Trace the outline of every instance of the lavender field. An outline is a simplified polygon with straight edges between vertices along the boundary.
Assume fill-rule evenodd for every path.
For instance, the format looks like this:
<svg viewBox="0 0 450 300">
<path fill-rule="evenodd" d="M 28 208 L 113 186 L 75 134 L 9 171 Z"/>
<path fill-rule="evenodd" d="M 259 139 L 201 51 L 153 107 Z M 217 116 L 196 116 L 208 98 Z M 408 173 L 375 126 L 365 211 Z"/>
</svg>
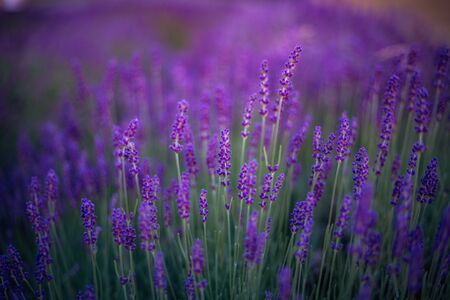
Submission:
<svg viewBox="0 0 450 300">
<path fill-rule="evenodd" d="M 98 3 L 93 5 L 38 7 L 12 13 L 0 12 L 0 299 L 450 299 L 450 170 L 449 49 L 442 36 L 404 11 L 383 15 L 342 6 L 251 1 L 240 3 L 135 3 L 128 5 Z"/>
</svg>

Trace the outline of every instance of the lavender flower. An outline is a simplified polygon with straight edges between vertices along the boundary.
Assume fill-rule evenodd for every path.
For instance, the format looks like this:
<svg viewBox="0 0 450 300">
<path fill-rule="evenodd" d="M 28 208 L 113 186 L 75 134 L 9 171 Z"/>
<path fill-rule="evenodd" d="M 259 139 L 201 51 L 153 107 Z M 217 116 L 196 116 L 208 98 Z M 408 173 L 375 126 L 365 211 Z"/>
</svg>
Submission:
<svg viewBox="0 0 450 300">
<path fill-rule="evenodd" d="M 353 192 L 353 196 L 357 202 L 360 197 L 361 191 L 363 186 L 366 182 L 368 178 L 368 165 L 369 161 L 368 154 L 365 148 L 361 147 L 355 155 L 355 160 L 352 165 L 353 179 L 354 183 Z"/>
<path fill-rule="evenodd" d="M 425 148 L 425 146 L 420 142 L 416 142 L 413 146 L 412 150 L 411 151 L 409 160 L 408 165 L 407 172 L 409 176 L 414 176 L 416 171 L 416 166 L 418 158 L 418 153 L 423 152 Z"/>
<path fill-rule="evenodd" d="M 17 280 L 24 281 L 28 278 L 28 274 L 25 270 L 25 268 L 23 260 L 19 252 L 13 245 L 9 245 L 7 249 L 7 253 L 10 263 L 10 265 L 12 272 Z"/>
<path fill-rule="evenodd" d="M 265 233 L 258 233 L 258 211 L 253 211 L 251 215 L 247 225 L 246 234 L 244 242 L 244 257 L 247 263 L 252 265 L 260 263 L 264 248 L 266 238 Z"/>
<path fill-rule="evenodd" d="M 260 78 L 260 89 L 259 93 L 261 97 L 260 98 L 260 115 L 264 118 L 267 116 L 268 112 L 267 107 L 269 104 L 269 88 L 268 79 L 269 81 L 268 72 L 269 72 L 268 67 L 268 62 L 267 60 L 263 60 L 261 64 L 260 73 L 259 80 Z"/>
<path fill-rule="evenodd" d="M 200 193 L 199 206 L 199 213 L 202 219 L 202 223 L 205 224 L 208 217 L 208 205 L 207 196 L 208 192 L 206 189 L 202 189 Z"/>
<path fill-rule="evenodd" d="M 391 201 L 390 200 L 391 205 L 396 206 L 397 206 L 400 198 L 403 186 L 404 180 L 404 176 L 399 175 L 395 181 L 394 184 Z"/>
<path fill-rule="evenodd" d="M 87 198 L 83 198 L 81 206 L 81 216 L 83 220 L 83 224 L 85 231 L 83 234 L 83 238 L 84 244 L 89 246 L 95 249 L 97 238 L 96 225 L 95 206 L 93 202 Z"/>
<path fill-rule="evenodd" d="M 160 181 L 158 176 L 156 174 L 154 177 L 150 177 L 148 174 L 143 180 L 142 185 L 142 195 L 143 201 L 147 202 L 150 204 L 154 204 L 158 199 L 158 193 L 160 189 Z"/>
<path fill-rule="evenodd" d="M 297 244 L 298 249 L 295 253 L 296 258 L 298 259 L 301 264 L 305 263 L 308 256 L 309 249 L 310 239 L 313 229 L 313 224 L 314 224 L 313 220 L 312 213 L 309 213 L 305 218 L 303 231 L 301 233 L 298 241 Z"/>
<path fill-rule="evenodd" d="M 436 197 L 440 186 L 440 182 L 439 177 L 437 172 L 438 162 L 437 158 L 433 158 L 428 164 L 424 175 L 421 181 L 421 186 L 419 189 L 416 200 L 421 203 L 431 203 Z"/>
<path fill-rule="evenodd" d="M 162 252 L 158 252 L 155 257 L 155 264 L 154 268 L 153 281 L 155 288 L 160 289 L 165 291 L 167 286 L 166 278 L 165 274 L 164 257 Z"/>
<path fill-rule="evenodd" d="M 305 219 L 308 213 L 309 206 L 309 202 L 307 201 L 297 201 L 291 215 L 289 223 L 289 227 L 293 235 L 299 231 L 303 230 L 305 222 Z M 312 193 L 308 193 L 309 197 L 310 196 L 314 195 Z"/>
<path fill-rule="evenodd" d="M 134 251 L 136 247 L 136 234 L 135 230 L 130 223 L 129 216 L 128 217 L 122 208 L 114 208 L 112 214 L 112 232 L 115 242 L 118 246 L 122 246 L 129 251 Z"/>
<path fill-rule="evenodd" d="M 243 120 L 241 124 L 244 127 L 242 132 L 241 133 L 242 138 L 247 138 L 249 134 L 248 129 L 251 125 L 251 121 L 252 117 L 253 109 L 254 104 L 257 98 L 256 94 L 252 94 L 249 98 L 248 102 L 246 104 L 243 116 Z"/>
<path fill-rule="evenodd" d="M 187 114 L 189 106 L 187 101 L 183 99 L 178 104 L 178 112 L 175 118 L 175 120 L 172 126 L 172 130 L 171 135 L 172 143 L 169 148 L 176 153 L 180 153 L 183 149 L 182 143 L 184 138 L 184 132 L 187 121 Z"/>
<path fill-rule="evenodd" d="M 282 75 L 280 80 L 280 84 L 281 86 L 278 92 L 280 96 L 280 100 L 282 103 L 287 101 L 289 93 L 289 89 L 293 75 L 293 72 L 299 60 L 300 54 L 302 50 L 300 46 L 296 46 L 294 50 L 290 53 L 289 60 L 285 63 L 285 67 L 283 71 L 282 70 Z"/>
<path fill-rule="evenodd" d="M 336 239 L 336 241 L 332 243 L 332 249 L 336 251 L 340 250 L 342 247 L 342 245 L 340 241 L 343 237 L 343 232 L 348 223 L 350 215 L 351 210 L 352 200 L 351 196 L 347 195 L 343 199 L 339 214 L 336 224 L 336 226 L 333 233 Z"/>
<path fill-rule="evenodd" d="M 238 194 L 238 198 L 242 201 L 248 198 L 248 192 L 249 194 L 248 187 L 248 182 L 249 178 L 248 171 L 249 168 L 247 163 L 244 163 L 241 167 L 240 173 L 239 174 L 239 178 L 237 184 Z"/>
<path fill-rule="evenodd" d="M 204 266 L 204 254 L 202 246 L 201 240 L 197 239 L 194 243 L 193 247 L 192 248 L 192 255 L 191 257 L 192 269 L 195 274 L 200 274 L 203 272 Z"/>
<path fill-rule="evenodd" d="M 435 78 L 435 85 L 438 90 L 440 90 L 444 89 L 445 85 L 445 81 L 447 80 L 447 67 L 449 60 L 449 48 L 445 47 L 441 51 L 438 62 L 437 67 Z"/>
<path fill-rule="evenodd" d="M 397 75 L 393 75 L 388 82 L 388 86 L 385 93 L 384 98 L 384 102 L 382 124 L 380 135 L 380 142 L 378 145 L 378 149 L 379 149 L 375 163 L 374 171 L 376 175 L 380 175 L 388 154 L 390 142 L 393 131 L 395 124 L 395 106 L 399 88 L 399 79 Z"/>
<path fill-rule="evenodd" d="M 193 176 L 197 176 L 199 172 L 199 169 L 195 155 L 193 143 L 189 143 L 185 145 L 184 153 L 185 159 L 188 172 Z"/>
<path fill-rule="evenodd" d="M 416 125 L 415 127 L 417 133 L 421 134 L 426 133 L 428 130 L 428 125 L 430 121 L 430 104 L 428 98 L 428 94 L 427 90 L 423 87 L 418 89 L 417 88 L 416 94 L 417 93 L 415 109 L 416 116 L 415 118 Z"/>
<path fill-rule="evenodd" d="M 130 172 L 131 175 L 134 176 L 138 174 L 140 170 L 139 169 L 139 157 L 137 147 L 135 143 L 131 141 L 129 141 L 124 149 L 124 156 L 127 160 L 130 165 L 131 165 Z"/>
<path fill-rule="evenodd" d="M 291 272 L 289 267 L 285 267 L 280 270 L 278 277 L 279 298 L 279 299 L 284 300 L 291 299 L 292 291 L 292 285 Z"/>
<path fill-rule="evenodd" d="M 157 218 L 157 209 L 154 203 L 150 202 L 142 202 L 139 208 L 139 227 L 141 239 L 141 250 L 153 252 L 156 248 L 156 244 L 155 244 L 158 239 L 158 232 L 159 226 Z"/>
<path fill-rule="evenodd" d="M 270 200 L 271 202 L 275 202 L 277 200 L 278 196 L 279 193 L 284 181 L 285 177 L 284 173 L 280 173 L 278 176 L 274 186 L 272 190 L 272 192 L 270 196 Z"/>
<path fill-rule="evenodd" d="M 338 133 L 338 138 L 336 148 L 336 160 L 338 163 L 344 161 L 345 158 L 349 155 L 350 151 L 349 149 L 350 145 L 351 133 L 350 122 L 349 120 L 346 112 L 344 112 L 341 117 L 340 120 L 340 125 Z"/>
<path fill-rule="evenodd" d="M 220 144 L 219 148 L 219 152 L 217 156 L 218 160 L 218 166 L 215 173 L 221 177 L 221 184 L 224 186 L 229 186 L 230 182 L 231 157 L 230 133 L 229 129 L 223 129 L 221 132 Z"/>
<path fill-rule="evenodd" d="M 184 283 L 185 289 L 187 296 L 188 300 L 194 299 L 195 297 L 195 293 L 194 278 L 191 272 L 189 272 L 188 276 L 185 280 Z"/>
<path fill-rule="evenodd" d="M 177 201 L 178 205 L 178 211 L 181 219 L 189 219 L 190 215 L 190 180 L 189 173 L 185 172 L 183 172 L 181 178 L 181 185 L 178 190 L 178 197 Z"/>
<path fill-rule="evenodd" d="M 311 117 L 307 116 L 302 126 L 294 135 L 291 139 L 289 143 L 286 161 L 286 164 L 288 168 L 295 164 L 296 164 L 297 160 L 298 153 L 300 150 L 303 144 L 311 122 Z"/>
<path fill-rule="evenodd" d="M 266 206 L 267 200 L 269 199 L 273 177 L 273 173 L 270 173 L 270 172 L 265 175 L 261 188 L 260 197 L 261 201 L 260 206 L 264 209 Z"/>
<path fill-rule="evenodd" d="M 135 118 L 130 121 L 128 126 L 126 130 L 123 132 L 123 136 L 125 141 L 129 141 L 135 138 L 139 126 L 139 122 L 138 118 Z"/>
<path fill-rule="evenodd" d="M 45 219 L 41 218 L 39 232 L 36 238 L 36 241 L 38 252 L 36 260 L 36 265 L 35 276 L 36 280 L 39 284 L 43 284 L 45 281 L 49 281 L 53 279 L 52 275 L 49 271 L 49 267 L 53 262 L 53 261 L 50 255 L 51 242 L 50 239 L 50 230 L 48 222 Z"/>
<path fill-rule="evenodd" d="M 58 197 L 59 191 L 59 181 L 57 176 L 54 170 L 52 169 L 50 170 L 49 170 L 45 181 L 46 191 L 46 200 L 50 203 L 54 203 Z"/>
</svg>

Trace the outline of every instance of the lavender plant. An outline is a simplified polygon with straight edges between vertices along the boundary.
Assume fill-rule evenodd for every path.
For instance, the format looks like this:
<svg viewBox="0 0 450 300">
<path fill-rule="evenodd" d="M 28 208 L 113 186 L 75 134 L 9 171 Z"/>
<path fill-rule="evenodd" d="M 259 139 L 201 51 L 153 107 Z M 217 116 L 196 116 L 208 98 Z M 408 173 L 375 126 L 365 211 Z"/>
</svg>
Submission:
<svg viewBox="0 0 450 300">
<path fill-rule="evenodd" d="M 56 81 L 68 99 L 54 102 L 54 110 L 32 127 L 19 131 L 11 162 L 0 171 L 1 218 L 0 243 L 0 298 L 11 299 L 250 299 L 448 299 L 450 295 L 449 267 L 450 257 L 449 155 L 449 111 L 448 48 L 438 49 L 425 40 L 411 41 L 411 46 L 371 19 L 364 21 L 350 12 L 337 12 L 302 4 L 317 17 L 318 27 L 277 31 L 278 21 L 299 22 L 288 11 L 261 5 L 261 18 L 243 11 L 229 13 L 243 21 L 227 20 L 227 26 L 191 29 L 198 36 L 179 52 L 162 43 L 151 43 L 152 50 L 134 54 L 130 63 L 121 58 L 111 60 L 100 82 L 96 82 L 94 66 L 73 59 L 69 72 L 74 72 L 71 87 Z M 335 25 L 334 14 L 343 14 L 348 35 L 342 42 L 322 31 Z M 249 28 L 247 17 L 268 32 L 262 40 Z M 431 63 L 433 53 L 439 53 L 435 64 Z M 336 48 L 338 40 L 346 50 Z"/>
</svg>

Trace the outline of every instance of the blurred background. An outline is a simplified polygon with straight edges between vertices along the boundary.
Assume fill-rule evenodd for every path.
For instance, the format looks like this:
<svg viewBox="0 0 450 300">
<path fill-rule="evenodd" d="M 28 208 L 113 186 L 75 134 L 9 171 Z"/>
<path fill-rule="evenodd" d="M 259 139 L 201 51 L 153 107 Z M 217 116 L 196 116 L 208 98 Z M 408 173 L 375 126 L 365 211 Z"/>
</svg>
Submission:
<svg viewBox="0 0 450 300">
<path fill-rule="evenodd" d="M 376 63 L 385 63 L 407 53 L 412 45 L 420 44 L 419 55 L 424 63 L 433 65 L 431 53 L 450 40 L 450 2 L 443 0 L 381 0 L 359 1 L 354 0 L 268 1 L 131 1 L 0 0 L 0 126 L 1 134 L 0 141 L 1 167 L 8 169 L 14 162 L 19 133 L 31 130 L 44 119 L 48 119 L 59 108 L 56 104 L 76 94 L 77 84 L 88 82 L 88 91 L 100 80 L 110 60 L 126 63 L 137 53 L 141 56 L 144 70 L 151 71 L 151 53 L 162 52 L 163 68 L 181 61 L 186 68 L 197 66 L 188 71 L 197 72 L 198 66 L 216 61 L 242 65 L 240 77 L 252 76 L 257 84 L 257 68 L 262 58 L 272 58 L 273 65 L 280 66 L 294 44 L 301 44 L 305 50 L 304 66 L 309 72 L 299 84 L 303 92 L 313 91 L 312 85 L 323 85 L 332 81 L 368 82 Z"/>
</svg>

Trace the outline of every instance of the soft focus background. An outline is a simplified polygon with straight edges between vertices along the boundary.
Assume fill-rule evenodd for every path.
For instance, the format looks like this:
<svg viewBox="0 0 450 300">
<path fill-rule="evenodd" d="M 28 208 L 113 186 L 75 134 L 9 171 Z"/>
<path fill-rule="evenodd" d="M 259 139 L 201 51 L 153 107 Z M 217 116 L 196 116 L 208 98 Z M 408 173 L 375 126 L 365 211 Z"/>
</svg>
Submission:
<svg viewBox="0 0 450 300">
<path fill-rule="evenodd" d="M 44 114 L 51 112 L 53 100 L 69 94 L 73 84 L 71 66 L 81 64 L 89 81 L 98 79 L 110 59 L 126 60 L 139 51 L 144 57 L 160 45 L 176 53 L 183 50 L 205 51 L 205 58 L 214 47 L 223 48 L 232 45 L 245 48 L 252 47 L 257 58 L 276 52 L 285 54 L 292 45 L 300 41 L 311 49 L 304 54 L 314 56 L 319 60 L 326 53 L 351 61 L 351 71 L 364 73 L 370 66 L 364 65 L 364 56 L 376 54 L 380 61 L 402 54 L 411 42 L 425 41 L 433 46 L 450 40 L 450 2 L 443 0 L 403 0 L 399 1 L 377 0 L 364 1 L 344 0 L 337 1 L 321 0 L 304 1 L 301 5 L 288 1 L 106 1 L 0 0 L 0 127 L 2 134 L 0 141 L 1 165 L 7 165 L 12 162 L 17 132 L 23 127 L 29 128 Z M 316 62 L 310 62 L 318 76 L 328 76 L 318 71 Z M 213 45 L 206 45 L 209 39 L 214 39 Z M 31 100 L 35 105 L 24 105 Z"/>
</svg>

